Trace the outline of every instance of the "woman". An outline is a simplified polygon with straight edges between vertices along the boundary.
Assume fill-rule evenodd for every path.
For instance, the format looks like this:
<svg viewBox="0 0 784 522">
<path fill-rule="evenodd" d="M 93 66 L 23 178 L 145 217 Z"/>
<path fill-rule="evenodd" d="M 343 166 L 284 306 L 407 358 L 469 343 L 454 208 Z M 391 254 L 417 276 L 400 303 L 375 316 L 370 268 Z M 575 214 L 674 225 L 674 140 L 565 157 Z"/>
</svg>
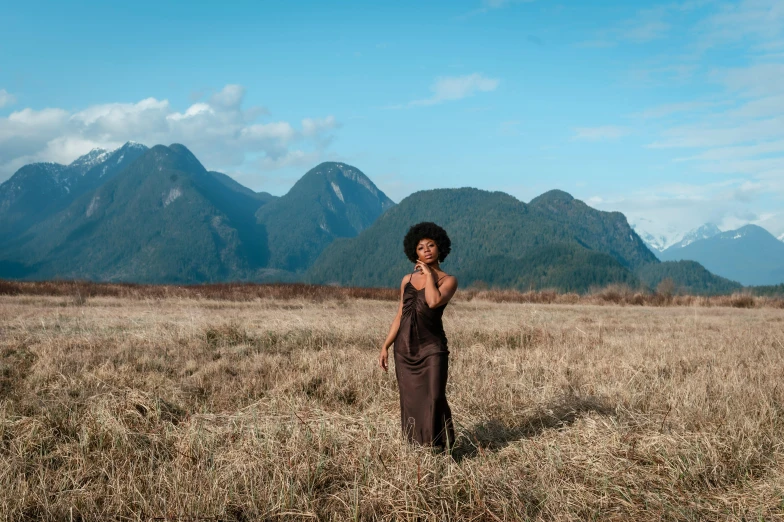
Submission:
<svg viewBox="0 0 784 522">
<path fill-rule="evenodd" d="M 401 420 L 403 432 L 409 441 L 432 446 L 438 449 L 451 448 L 454 443 L 454 432 L 451 413 L 445 394 L 448 371 L 448 355 L 447 342 L 442 323 L 442 311 L 457 289 L 457 279 L 443 272 L 438 264 L 449 255 L 451 243 L 444 229 L 431 222 L 422 222 L 411 227 L 404 239 L 404 250 L 407 257 L 415 264 L 413 272 L 403 277 L 400 288 L 401 296 L 397 313 L 382 347 L 378 362 L 383 371 L 388 371 L 388 348 L 394 343 L 395 370 L 400 394 Z"/>
</svg>

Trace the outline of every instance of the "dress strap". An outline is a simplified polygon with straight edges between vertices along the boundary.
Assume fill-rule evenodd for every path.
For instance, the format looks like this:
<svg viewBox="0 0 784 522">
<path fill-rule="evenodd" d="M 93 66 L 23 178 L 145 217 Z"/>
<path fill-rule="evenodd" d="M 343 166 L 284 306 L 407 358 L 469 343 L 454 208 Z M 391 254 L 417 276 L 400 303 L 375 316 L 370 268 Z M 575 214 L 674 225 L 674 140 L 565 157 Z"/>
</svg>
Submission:
<svg viewBox="0 0 784 522">
<path fill-rule="evenodd" d="M 437 280 L 436 283 L 437 287 L 440 281 L 448 275 L 446 274 L 445 274 Z M 416 269 L 410 274 L 409 275 L 409 284 L 413 275 L 416 271 Z"/>
</svg>

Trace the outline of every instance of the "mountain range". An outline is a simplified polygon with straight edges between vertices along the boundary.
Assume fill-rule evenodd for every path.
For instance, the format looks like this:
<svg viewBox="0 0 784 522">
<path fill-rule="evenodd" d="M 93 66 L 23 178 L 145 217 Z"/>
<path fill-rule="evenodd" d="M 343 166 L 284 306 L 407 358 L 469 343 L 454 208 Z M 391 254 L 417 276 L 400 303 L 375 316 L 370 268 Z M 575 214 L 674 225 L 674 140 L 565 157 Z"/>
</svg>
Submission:
<svg viewBox="0 0 784 522">
<path fill-rule="evenodd" d="M 722 232 L 714 223 L 706 223 L 698 227 L 685 232 L 672 229 L 664 233 L 654 233 L 648 232 L 645 228 L 645 224 L 635 223 L 632 226 L 645 243 L 657 256 L 662 252 L 670 248 L 677 247 L 681 247 L 698 240 L 709 238 Z M 766 230 L 779 240 L 784 242 L 784 224 L 780 223 L 780 216 L 776 216 L 757 223 L 757 224 Z"/>
<path fill-rule="evenodd" d="M 280 198 L 248 189 L 222 173 L 207 171 L 188 149 L 181 145 L 146 147 L 129 144 L 110 154 L 96 150 L 68 165 L 40 164 L 25 167 L 0 186 L 0 222 L 12 222 L 0 242 L 0 276 L 30 279 L 75 278 L 95 280 L 158 283 L 212 282 L 234 280 L 257 281 L 293 281 L 333 238 L 355 234 L 393 204 L 363 173 L 339 163 L 324 163 L 311 170 L 289 193 Z M 91 171 L 106 172 L 90 191 L 74 167 L 92 161 Z M 270 213 L 262 212 L 268 204 L 277 211 Z M 124 164 L 130 150 L 136 158 Z M 56 208 L 47 196 L 55 194 Z"/>
<path fill-rule="evenodd" d="M 763 228 L 755 225 L 747 225 L 735 230 L 715 233 L 705 238 L 673 246 L 660 253 L 661 260 L 690 260 L 698 262 L 713 273 L 736 280 L 745 285 L 774 285 L 784 282 L 784 244 Z"/>
<path fill-rule="evenodd" d="M 402 239 L 411 224 L 421 221 L 434 221 L 448 230 L 455 254 L 446 261 L 464 284 L 478 283 L 519 288 L 557 286 L 566 290 L 583 290 L 592 285 L 601 285 L 617 281 L 634 283 L 632 272 L 637 266 L 657 261 L 628 225 L 622 214 L 600 213 L 562 191 L 551 191 L 526 204 L 505 193 L 464 188 L 460 189 L 440 189 L 416 192 L 385 213 L 370 227 L 355 238 L 335 241 L 322 254 L 308 273 L 310 282 L 362 286 L 392 286 L 398 283 L 402 274 L 411 272 L 412 264 L 402 254 Z M 526 268 L 536 264 L 541 270 L 560 271 L 571 275 L 574 281 L 565 282 L 563 276 L 550 273 L 538 275 Z M 594 271 L 589 274 L 576 274 L 573 269 L 578 265 Z"/>
<path fill-rule="evenodd" d="M 127 167 L 147 150 L 146 146 L 134 142 L 130 142 L 112 152 L 97 148 L 68 165 L 52 163 L 35 163 L 22 167 L 8 180 L 0 185 L 0 245 L 19 236 L 32 226 L 63 210 L 72 202 L 83 194 L 94 190 L 111 179 Z"/>
<path fill-rule="evenodd" d="M 337 240 L 327 247 L 307 273 L 307 281 L 315 283 L 360 286 L 393 286 L 398 284 L 402 275 L 411 272 L 412 264 L 402 255 L 402 238 L 411 224 L 421 221 L 436 221 L 449 232 L 454 253 L 444 262 L 463 284 L 523 290 L 553 288 L 563 291 L 583 292 L 614 283 L 654 288 L 664 279 L 672 279 L 679 290 L 692 293 L 729 292 L 740 288 L 739 284 L 714 276 L 696 263 L 660 262 L 631 228 L 622 213 L 598 211 L 560 190 L 549 191 L 526 204 L 503 192 L 490 192 L 471 188 L 427 190 L 414 193 L 386 212 L 371 226 L 354 238 Z M 652 265 L 657 266 L 655 271 L 646 270 Z M 390 255 L 396 248 L 401 254 Z"/>
<path fill-rule="evenodd" d="M 505 193 L 466 188 L 417 191 L 396 205 L 360 170 L 344 163 L 326 161 L 310 170 L 282 197 L 253 191 L 224 174 L 207 170 L 183 144 L 153 147 L 130 143 L 113 151 L 96 149 L 67 166 L 49 163 L 26 165 L 0 186 L 0 277 L 27 279 L 79 279 L 157 283 L 194 283 L 228 281 L 292 281 L 365 286 L 395 286 L 412 267 L 402 251 L 402 239 L 409 226 L 419 221 L 436 221 L 447 229 L 454 244 L 444 268 L 458 276 L 462 284 L 521 289 L 548 288 L 580 292 L 613 283 L 652 288 L 670 278 L 679 290 L 694 293 L 728 292 L 740 288 L 740 284 L 715 275 L 693 261 L 660 262 L 620 212 L 601 212 L 559 190 L 549 191 L 526 204 Z M 707 228 L 680 242 L 678 249 L 685 251 L 705 241 L 714 230 Z"/>
<path fill-rule="evenodd" d="M 698 262 L 716 274 L 742 283 L 749 286 L 762 285 L 775 285 L 783 282 L 784 256 L 784 235 L 778 238 L 774 237 L 767 229 L 756 225 L 746 225 L 738 229 L 722 232 L 714 223 L 707 223 L 684 234 L 679 241 L 670 240 L 666 248 L 661 248 L 664 243 L 656 241 L 645 241 L 649 248 L 663 261 L 674 260 L 688 260 Z M 643 237 L 650 239 L 653 235 L 647 234 Z"/>
</svg>

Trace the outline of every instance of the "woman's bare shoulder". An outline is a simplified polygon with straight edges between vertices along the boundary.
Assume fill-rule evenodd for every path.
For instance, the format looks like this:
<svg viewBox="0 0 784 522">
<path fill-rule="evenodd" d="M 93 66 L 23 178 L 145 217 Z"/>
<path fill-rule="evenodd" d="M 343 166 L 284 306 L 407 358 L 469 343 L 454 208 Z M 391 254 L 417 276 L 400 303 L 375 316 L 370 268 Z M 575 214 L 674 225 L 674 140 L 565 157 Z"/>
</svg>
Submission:
<svg viewBox="0 0 784 522">
<path fill-rule="evenodd" d="M 457 279 L 456 276 L 443 272 L 439 275 L 438 279 L 441 283 L 442 284 L 445 282 L 450 281 L 454 281 L 455 285 L 457 283 Z"/>
</svg>

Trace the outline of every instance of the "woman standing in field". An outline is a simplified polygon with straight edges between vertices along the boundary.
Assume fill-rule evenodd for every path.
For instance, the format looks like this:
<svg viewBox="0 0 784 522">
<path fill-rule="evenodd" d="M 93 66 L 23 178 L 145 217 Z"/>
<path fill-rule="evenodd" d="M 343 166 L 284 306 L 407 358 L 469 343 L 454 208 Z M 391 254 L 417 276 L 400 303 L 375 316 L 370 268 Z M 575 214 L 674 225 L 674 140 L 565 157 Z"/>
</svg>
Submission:
<svg viewBox="0 0 784 522">
<path fill-rule="evenodd" d="M 388 371 L 388 348 L 394 344 L 395 369 L 399 388 L 402 430 L 409 441 L 448 450 L 454 443 L 454 432 L 451 413 L 445 394 L 448 374 L 448 355 L 447 342 L 442 323 L 442 316 L 445 306 L 457 290 L 457 279 L 443 272 L 438 264 L 450 253 L 451 242 L 444 229 L 432 222 L 422 222 L 411 227 L 404 239 L 404 250 L 407 257 L 415 264 L 413 272 L 403 277 L 400 287 L 400 300 L 398 310 L 382 347 L 378 362 L 383 371 Z"/>
</svg>

